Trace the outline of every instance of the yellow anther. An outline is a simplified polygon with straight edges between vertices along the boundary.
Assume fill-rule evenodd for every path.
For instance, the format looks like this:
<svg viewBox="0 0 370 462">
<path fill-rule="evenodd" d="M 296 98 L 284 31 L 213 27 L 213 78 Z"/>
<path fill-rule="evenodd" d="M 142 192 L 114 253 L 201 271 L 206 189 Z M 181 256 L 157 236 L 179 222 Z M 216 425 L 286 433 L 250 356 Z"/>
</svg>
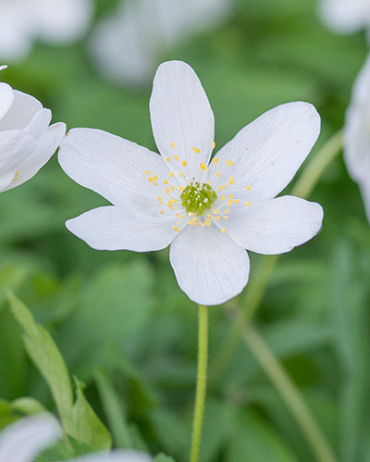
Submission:
<svg viewBox="0 0 370 462">
<path fill-rule="evenodd" d="M 213 163 L 216 164 L 219 162 L 219 158 L 216 157 L 213 159 Z"/>
<path fill-rule="evenodd" d="M 182 177 L 184 177 L 184 173 L 182 170 L 180 173 L 180 177 L 184 178 Z"/>
<path fill-rule="evenodd" d="M 213 215 L 212 214 L 208 214 L 208 218 L 211 218 L 209 219 L 213 218 Z"/>
<path fill-rule="evenodd" d="M 165 188 L 165 193 L 168 194 L 169 194 L 169 188 Z"/>
<path fill-rule="evenodd" d="M 180 229 L 178 227 L 174 226 L 173 225 L 173 230 L 177 232 L 180 232 Z"/>
<path fill-rule="evenodd" d="M 230 179 L 228 179 L 230 184 L 234 184 L 235 182 L 235 181 L 231 175 L 229 178 Z"/>
<path fill-rule="evenodd" d="M 222 233 L 225 233 L 226 231 L 225 227 L 224 229 L 223 227 L 221 230 Z"/>
<path fill-rule="evenodd" d="M 174 173 L 172 172 L 171 171 L 169 176 L 172 177 L 170 178 L 174 177 Z"/>
<path fill-rule="evenodd" d="M 229 158 L 226 162 L 226 164 L 230 166 L 230 167 L 234 165 L 234 161 L 233 163 Z"/>
<path fill-rule="evenodd" d="M 231 193 L 228 197 L 229 199 L 233 199 L 233 195 Z"/>
<path fill-rule="evenodd" d="M 220 198 L 221 202 L 223 200 L 225 200 L 225 198 L 226 198 L 223 194 Z"/>
<path fill-rule="evenodd" d="M 177 200 L 173 199 L 171 199 L 169 200 L 173 203 L 177 203 Z"/>
<path fill-rule="evenodd" d="M 222 218 L 219 216 L 217 216 L 216 219 L 218 221 Z"/>
<path fill-rule="evenodd" d="M 168 201 L 166 205 L 172 210 L 173 210 L 173 205 L 171 201 Z"/>
<path fill-rule="evenodd" d="M 183 215 L 179 214 L 174 215 L 176 216 L 176 218 L 182 219 L 183 217 Z"/>
<path fill-rule="evenodd" d="M 156 183 L 158 180 L 158 178 L 156 174 L 154 176 L 153 174 L 153 179 Z"/>
<path fill-rule="evenodd" d="M 181 191 L 185 190 L 184 189 L 184 187 L 182 186 L 178 186 L 178 189 Z"/>
<path fill-rule="evenodd" d="M 173 190 L 174 192 L 175 188 L 172 184 L 170 188 L 172 192 Z"/>
<path fill-rule="evenodd" d="M 224 220 L 228 220 L 228 216 L 224 216 L 224 218 L 223 216 Z"/>
<path fill-rule="evenodd" d="M 200 165 L 201 170 L 204 171 L 205 171 L 206 167 L 206 165 L 202 162 Z"/>
<path fill-rule="evenodd" d="M 228 207 L 231 207 L 234 201 L 232 200 L 234 199 L 232 199 L 228 201 Z"/>
<path fill-rule="evenodd" d="M 201 227 L 205 227 L 206 225 L 207 224 L 203 222 L 202 224 L 201 222 Z"/>
<path fill-rule="evenodd" d="M 217 191 L 222 191 L 224 187 L 224 185 L 220 185 L 217 189 L 219 190 Z"/>
<path fill-rule="evenodd" d="M 246 185 L 246 190 L 250 190 L 251 188 L 251 187 L 249 184 L 247 187 Z"/>
<path fill-rule="evenodd" d="M 187 166 L 187 162 L 184 160 L 183 159 L 182 164 L 184 167 Z"/>
<path fill-rule="evenodd" d="M 170 160 L 170 157 L 166 157 L 165 160 L 168 162 L 170 162 L 171 158 Z"/>
<path fill-rule="evenodd" d="M 150 175 L 150 171 L 147 170 L 143 172 L 147 175 Z"/>
<path fill-rule="evenodd" d="M 219 209 L 215 209 L 214 212 L 214 214 L 218 215 L 219 213 Z"/>
<path fill-rule="evenodd" d="M 212 141 L 211 146 L 212 149 L 214 149 L 216 145 L 214 141 Z"/>
<path fill-rule="evenodd" d="M 200 149 L 195 147 L 193 147 L 192 149 L 197 155 L 200 151 Z"/>
<path fill-rule="evenodd" d="M 165 185 L 169 184 L 169 183 L 167 179 L 164 179 L 163 182 Z"/>
<path fill-rule="evenodd" d="M 220 177 L 220 171 L 217 171 L 216 174 L 217 177 Z"/>
<path fill-rule="evenodd" d="M 188 215 L 192 217 L 194 216 L 194 213 L 193 212 L 189 212 Z"/>
<path fill-rule="evenodd" d="M 251 205 L 250 202 L 247 202 L 244 204 L 248 207 Z"/>
<path fill-rule="evenodd" d="M 173 156 L 176 161 L 180 160 L 178 159 L 180 158 L 176 155 Z"/>
<path fill-rule="evenodd" d="M 229 208 L 227 208 L 224 210 L 224 214 L 225 212 L 226 214 L 229 212 Z"/>
<path fill-rule="evenodd" d="M 13 181 L 16 181 L 18 179 L 19 171 L 17 170 L 13 179 Z"/>
<path fill-rule="evenodd" d="M 164 211 L 164 210 L 161 209 L 160 212 L 162 214 L 166 213 Z"/>
<path fill-rule="evenodd" d="M 236 199 L 235 202 L 236 203 L 240 203 L 240 199 Z"/>
<path fill-rule="evenodd" d="M 153 181 L 154 181 L 152 177 L 148 177 L 148 181 L 151 183 L 153 183 Z"/>
<path fill-rule="evenodd" d="M 175 149 L 176 146 L 174 142 L 173 141 L 170 143 L 172 148 Z"/>
</svg>

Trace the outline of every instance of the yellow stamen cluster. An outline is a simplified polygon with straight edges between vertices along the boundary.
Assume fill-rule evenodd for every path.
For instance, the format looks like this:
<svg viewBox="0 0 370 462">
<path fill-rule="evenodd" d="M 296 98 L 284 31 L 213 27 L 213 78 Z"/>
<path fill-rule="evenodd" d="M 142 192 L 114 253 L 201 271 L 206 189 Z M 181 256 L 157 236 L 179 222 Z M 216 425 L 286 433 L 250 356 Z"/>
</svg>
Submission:
<svg viewBox="0 0 370 462">
<path fill-rule="evenodd" d="M 234 162 L 230 159 L 226 160 L 215 173 L 213 179 L 223 177 L 228 179 L 222 184 L 218 186 L 216 192 L 211 185 L 212 179 L 205 182 L 198 181 L 194 178 L 190 178 L 187 161 L 176 154 L 164 158 L 167 163 L 177 162 L 176 168 L 169 173 L 169 178 L 162 178 L 159 185 L 158 176 L 147 170 L 144 171 L 149 183 L 156 187 L 159 187 L 162 195 L 156 197 L 159 205 L 160 206 L 166 205 L 158 210 L 161 215 L 168 213 L 175 216 L 177 220 L 172 230 L 180 233 L 184 226 L 188 225 L 206 227 L 210 227 L 213 223 L 228 221 L 231 207 L 235 204 L 239 204 L 242 200 L 231 194 L 227 194 L 226 190 L 231 186 L 235 195 L 239 189 L 234 186 L 236 182 L 233 176 L 229 174 L 224 176 L 225 169 L 234 167 Z M 200 178 L 208 171 L 208 166 L 203 162 L 198 164 L 199 168 Z M 176 184 L 175 175 L 174 171 L 178 180 L 187 178 L 187 182 L 184 186 Z M 220 159 L 215 156 L 211 162 L 215 165 L 220 164 Z M 199 154 L 201 150 L 193 145 L 192 150 L 195 154 Z M 170 141 L 170 145 L 172 149 L 176 150 L 176 145 L 174 141 Z M 244 191 L 249 191 L 252 187 L 249 185 L 243 186 Z M 226 234 L 226 227 L 219 227 L 221 233 Z M 244 202 L 244 206 L 251 207 L 251 202 Z M 212 141 L 212 150 L 216 146 Z"/>
</svg>

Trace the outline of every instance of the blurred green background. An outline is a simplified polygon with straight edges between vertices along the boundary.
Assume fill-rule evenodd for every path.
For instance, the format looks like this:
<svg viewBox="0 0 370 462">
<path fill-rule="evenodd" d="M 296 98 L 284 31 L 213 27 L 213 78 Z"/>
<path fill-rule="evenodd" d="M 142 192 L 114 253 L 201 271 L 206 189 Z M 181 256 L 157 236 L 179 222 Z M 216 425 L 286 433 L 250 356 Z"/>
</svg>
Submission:
<svg viewBox="0 0 370 462">
<path fill-rule="evenodd" d="M 179 289 L 168 260 L 168 250 L 145 254 L 95 251 L 67 231 L 63 223 L 68 219 L 105 203 L 104 199 L 72 182 L 62 171 L 55 156 L 30 182 L 0 195 L 0 286 L 11 288 L 54 337 L 66 360 L 70 371 L 86 384 L 85 394 L 103 421 L 111 428 L 115 419 L 106 404 L 106 396 L 114 396 L 121 416 L 128 422 L 133 445 L 153 452 L 165 451 L 181 462 L 187 459 L 191 432 L 197 352 L 197 308 Z M 310 198 L 324 206 L 325 216 L 322 232 L 307 244 L 281 257 L 273 272 L 261 306 L 252 321 L 297 386 L 340 462 L 370 462 L 370 381 L 369 329 L 370 233 L 358 187 L 349 178 L 340 155 L 324 173 Z M 161 60 L 180 59 L 191 65 L 198 74 L 210 100 L 216 119 L 216 150 L 233 137 L 237 131 L 265 111 L 281 103 L 300 100 L 314 104 L 322 118 L 322 133 L 310 157 L 342 126 L 353 83 L 367 55 L 365 32 L 350 36 L 333 35 L 319 21 L 314 0 L 238 0 L 227 23 L 211 31 L 190 37 L 164 53 Z M 241 343 L 223 375 L 208 391 L 201 462 L 312 462 L 317 460 L 299 426 L 247 346 Z M 86 51 L 87 39 L 67 47 L 53 47 L 37 43 L 28 59 L 1 72 L 0 78 L 19 90 L 32 94 L 53 111 L 53 121 L 65 121 L 68 127 L 100 128 L 156 150 L 151 130 L 148 105 L 151 88 L 135 88 L 112 84 L 97 73 Z M 0 322 L 0 399 L 9 400 L 31 395 L 53 411 L 53 403 L 45 383 L 27 357 L 22 344 L 20 330 L 1 297 Z M 210 308 L 210 363 L 214 362 L 232 323 L 223 306 Z M 94 21 L 116 6 L 116 1 L 98 1 Z M 263 257 L 251 254 L 251 279 Z M 8 424 L 9 416 L 0 416 L 0 427 Z M 101 374 L 107 379 L 102 387 Z"/>
</svg>

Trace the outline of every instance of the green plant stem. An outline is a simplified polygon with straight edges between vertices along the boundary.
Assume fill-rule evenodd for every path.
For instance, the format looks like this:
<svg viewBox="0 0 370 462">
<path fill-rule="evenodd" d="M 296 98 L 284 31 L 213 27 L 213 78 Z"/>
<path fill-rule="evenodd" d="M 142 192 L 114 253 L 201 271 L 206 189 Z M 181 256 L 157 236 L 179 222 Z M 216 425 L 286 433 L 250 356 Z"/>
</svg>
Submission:
<svg viewBox="0 0 370 462">
<path fill-rule="evenodd" d="M 319 462 L 337 462 L 334 453 L 323 435 L 310 411 L 295 385 L 279 362 L 274 356 L 265 343 L 255 328 L 249 326 L 244 334 L 243 338 L 245 342 L 249 347 L 267 375 L 270 379 L 280 394 L 304 433 Z"/>
<path fill-rule="evenodd" d="M 196 397 L 194 414 L 193 427 L 192 444 L 191 449 L 190 462 L 198 462 L 201 442 L 202 427 L 206 393 L 207 371 L 208 341 L 208 311 L 207 306 L 199 305 L 199 319 L 198 342 L 198 369 L 197 374 Z"/>
<path fill-rule="evenodd" d="M 279 257 L 276 255 L 272 256 L 264 256 L 255 274 L 249 284 L 242 304 L 244 308 L 235 318 L 232 326 L 224 342 L 215 356 L 210 368 L 210 386 L 214 387 L 224 373 L 240 341 L 242 334 L 257 310 L 262 300 L 271 274 Z M 319 180 L 322 174 L 335 157 L 340 153 L 343 146 L 343 134 L 341 129 L 328 140 L 306 168 L 292 190 L 291 194 L 300 197 L 307 198 Z"/>
</svg>

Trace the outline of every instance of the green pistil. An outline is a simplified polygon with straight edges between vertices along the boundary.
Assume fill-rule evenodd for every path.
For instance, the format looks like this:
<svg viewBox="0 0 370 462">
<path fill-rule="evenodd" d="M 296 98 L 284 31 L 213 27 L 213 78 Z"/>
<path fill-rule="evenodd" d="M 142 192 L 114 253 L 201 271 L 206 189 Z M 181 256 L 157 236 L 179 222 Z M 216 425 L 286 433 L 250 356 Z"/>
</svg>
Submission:
<svg viewBox="0 0 370 462">
<path fill-rule="evenodd" d="M 180 197 L 182 202 L 182 206 L 185 208 L 187 213 L 193 213 L 199 216 L 203 215 L 203 213 L 210 210 L 213 204 L 217 198 L 216 194 L 210 185 L 206 183 L 192 182 L 183 191 Z"/>
</svg>

